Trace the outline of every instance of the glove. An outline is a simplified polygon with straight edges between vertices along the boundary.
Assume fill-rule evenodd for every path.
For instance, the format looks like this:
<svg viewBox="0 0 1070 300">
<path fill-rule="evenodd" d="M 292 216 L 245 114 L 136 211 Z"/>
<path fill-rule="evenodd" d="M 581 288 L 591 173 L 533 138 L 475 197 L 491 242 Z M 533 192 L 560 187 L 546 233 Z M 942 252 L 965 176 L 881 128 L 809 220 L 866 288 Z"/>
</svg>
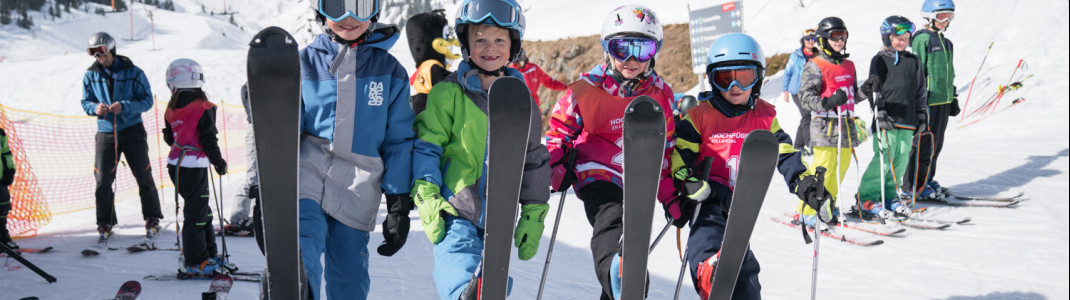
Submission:
<svg viewBox="0 0 1070 300">
<path fill-rule="evenodd" d="M 889 130 L 894 129 L 894 119 L 889 116 L 885 110 L 877 110 L 876 121 L 879 128 L 885 130 Z"/>
<path fill-rule="evenodd" d="M 827 110 L 831 110 L 839 106 L 847 103 L 847 96 L 843 89 L 837 90 L 834 94 L 826 98 L 823 98 L 821 102 L 823 108 Z"/>
<path fill-rule="evenodd" d="M 423 180 L 416 180 L 412 192 L 412 197 L 415 201 L 424 231 L 431 243 L 436 244 L 440 242 L 445 236 L 445 222 L 443 213 L 458 217 L 458 211 L 447 201 L 441 197 L 439 186 Z"/>
<path fill-rule="evenodd" d="M 227 164 L 225 161 L 221 160 L 218 162 L 213 164 L 218 175 L 223 175 L 227 173 Z"/>
<path fill-rule="evenodd" d="M 13 182 L 14 181 L 16 172 L 15 169 L 8 169 L 10 170 L 5 170 L 0 178 L 0 186 L 10 186 Z"/>
<path fill-rule="evenodd" d="M 870 99 L 874 99 L 873 92 L 880 92 L 882 87 L 882 83 L 880 81 L 879 77 L 875 76 L 870 76 L 863 84 L 860 88 L 863 94 L 867 96 Z M 874 103 L 879 107 L 883 106 L 883 103 Z"/>
<path fill-rule="evenodd" d="M 957 100 L 957 95 L 955 95 L 952 102 L 949 104 L 951 105 L 949 109 L 949 116 L 957 116 L 961 111 L 961 109 Z"/>
<path fill-rule="evenodd" d="M 917 115 L 918 124 L 916 132 L 919 133 L 923 133 L 928 131 L 927 123 L 928 121 L 928 115 L 927 113 L 923 111 L 924 112 L 918 112 Z"/>
<path fill-rule="evenodd" d="M 410 228 L 410 223 L 409 212 L 413 209 L 412 197 L 408 194 L 388 194 L 386 197 L 388 213 L 382 224 L 384 240 L 377 249 L 378 253 L 383 256 L 392 256 L 402 248 L 407 240 L 407 236 Z"/>
<path fill-rule="evenodd" d="M 706 180 L 700 179 L 695 177 L 691 169 L 686 167 L 682 167 L 674 172 L 674 181 L 678 193 L 692 201 L 699 202 L 704 201 L 710 194 L 711 190 Z"/>
<path fill-rule="evenodd" d="M 514 236 L 515 240 L 515 245 L 518 249 L 517 254 L 519 259 L 526 261 L 530 259 L 537 253 L 544 228 L 544 220 L 549 208 L 549 204 L 527 204 L 521 206 L 520 218 L 517 222 Z"/>
<path fill-rule="evenodd" d="M 697 203 L 689 199 L 685 196 L 678 196 L 664 204 L 664 208 L 666 219 L 674 226 L 678 228 L 682 228 L 688 224 L 694 213 Z M 673 206 L 676 206 L 679 212 L 679 216 L 674 217 L 671 212 Z"/>
<path fill-rule="evenodd" d="M 820 187 L 818 177 L 814 175 L 806 175 L 800 179 L 796 187 L 795 194 L 803 201 L 809 206 L 815 210 L 820 210 L 826 200 L 831 199 L 831 195 L 824 189 Z M 823 193 L 818 193 L 820 189 Z"/>
<path fill-rule="evenodd" d="M 564 154 L 560 160 L 552 165 L 553 167 L 551 177 L 551 192 L 559 192 L 567 189 L 575 183 L 576 175 L 574 171 L 575 159 L 575 151 L 566 144 L 562 145 L 562 147 Z"/>
</svg>

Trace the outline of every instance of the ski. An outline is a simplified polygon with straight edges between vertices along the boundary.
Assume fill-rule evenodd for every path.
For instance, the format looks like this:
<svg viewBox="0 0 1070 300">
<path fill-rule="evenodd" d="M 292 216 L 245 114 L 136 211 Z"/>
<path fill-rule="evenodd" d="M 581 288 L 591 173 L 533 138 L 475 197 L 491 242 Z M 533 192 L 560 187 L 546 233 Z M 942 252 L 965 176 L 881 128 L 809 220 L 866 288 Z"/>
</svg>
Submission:
<svg viewBox="0 0 1070 300">
<path fill-rule="evenodd" d="M 836 225 L 828 225 L 838 227 L 884 236 L 902 236 L 898 234 L 906 232 L 908 229 L 897 226 L 891 226 L 883 224 L 864 221 L 856 219 L 848 222 L 845 217 L 844 222 Z M 784 216 L 795 219 L 795 214 L 790 212 L 785 212 Z"/>
<path fill-rule="evenodd" d="M 767 130 L 754 130 L 748 134 L 742 145 L 738 164 L 735 169 L 737 173 L 730 207 L 722 208 L 728 210 L 723 239 L 716 268 L 714 272 L 708 300 L 727 300 L 732 298 L 739 272 L 745 256 L 749 248 L 749 241 L 776 167 L 778 152 L 778 142 L 773 133 Z"/>
<path fill-rule="evenodd" d="M 81 254 L 85 257 L 92 257 L 97 256 L 103 253 L 107 250 L 117 250 L 122 249 L 117 247 L 109 247 L 106 242 L 99 242 L 81 251 Z"/>
<path fill-rule="evenodd" d="M 884 241 L 879 239 L 861 238 L 851 235 L 846 235 L 834 229 L 828 229 L 820 231 L 820 235 L 847 243 L 855 245 L 868 247 L 869 246 L 883 245 Z M 777 216 L 770 218 L 775 222 L 786 225 L 792 228 L 798 229 L 803 224 L 789 217 L 783 216 Z M 815 233 L 813 227 L 807 227 L 807 229 L 811 234 Z"/>
<path fill-rule="evenodd" d="M 256 34 L 250 44 L 247 61 L 248 86 L 257 154 L 261 161 L 269 161 L 273 163 L 259 165 L 261 197 L 265 233 L 265 248 L 267 264 L 267 299 L 302 299 L 307 296 L 298 240 L 298 159 L 299 151 L 301 102 L 300 93 L 300 63 L 296 40 L 282 28 L 269 27 Z M 232 276 L 234 280 L 243 280 L 238 276 Z"/>
<path fill-rule="evenodd" d="M 230 275 L 226 274 L 220 274 L 215 277 L 212 281 L 210 285 L 209 291 L 202 293 L 202 300 L 224 300 L 226 299 L 233 284 L 233 279 Z"/>
<path fill-rule="evenodd" d="M 130 280 L 122 284 L 115 296 L 114 300 L 134 300 L 140 295 L 142 288 L 139 282 L 134 280 Z"/>
<path fill-rule="evenodd" d="M 199 276 L 189 276 L 179 272 L 169 272 L 163 273 L 146 275 L 143 279 L 147 280 L 160 281 L 192 280 L 214 280 L 215 277 Z M 233 281 L 260 282 L 262 276 L 257 273 L 237 273 L 233 274 L 228 274 Z"/>
<path fill-rule="evenodd" d="M 488 93 L 488 128 L 486 200 L 484 227 L 485 232 L 482 268 L 482 274 L 479 278 L 480 299 L 505 299 L 508 291 L 509 266 L 521 186 L 533 113 L 530 94 L 523 80 L 511 77 L 501 77 L 493 82 Z"/>
<path fill-rule="evenodd" d="M 47 246 L 49 247 L 41 248 L 25 248 L 15 249 L 17 252 L 22 253 L 44 253 L 49 252 L 54 249 L 53 248 L 52 246 Z"/>
<path fill-rule="evenodd" d="M 939 205 L 955 207 L 980 207 L 1003 208 L 1015 207 L 1022 200 L 1015 198 L 1011 199 L 1011 198 L 1004 199 L 1002 198 L 994 200 L 984 200 L 968 199 L 964 200 L 947 198 L 940 199 L 934 198 L 919 198 L 915 201 L 930 203 L 933 203 Z"/>
<path fill-rule="evenodd" d="M 623 170 L 623 234 L 621 244 L 621 271 L 620 295 L 621 299 L 645 299 L 647 264 L 654 211 L 665 148 L 666 135 L 665 110 L 650 96 L 641 96 L 632 100 L 625 110 L 623 118 L 623 153 L 624 157 Z"/>
<path fill-rule="evenodd" d="M 917 229 L 934 230 L 941 230 L 946 229 L 952 226 L 952 224 L 943 223 L 926 220 L 921 217 L 907 217 L 909 218 L 895 219 L 888 219 L 887 222 L 897 223 L 904 226 Z"/>
<path fill-rule="evenodd" d="M 1020 192 L 1017 194 L 1010 196 L 980 196 L 960 195 L 948 192 L 947 192 L 950 196 L 960 200 L 982 201 L 1001 202 L 1015 202 L 1020 201 L 1023 196 L 1024 196 L 1024 192 Z"/>
</svg>

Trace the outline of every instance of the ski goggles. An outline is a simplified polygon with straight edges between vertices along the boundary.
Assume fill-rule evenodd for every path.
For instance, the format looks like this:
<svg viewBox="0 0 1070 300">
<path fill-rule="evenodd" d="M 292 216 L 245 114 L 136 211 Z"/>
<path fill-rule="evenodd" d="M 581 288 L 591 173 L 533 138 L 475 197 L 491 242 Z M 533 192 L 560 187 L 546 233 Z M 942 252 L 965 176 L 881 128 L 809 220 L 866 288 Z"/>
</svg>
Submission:
<svg viewBox="0 0 1070 300">
<path fill-rule="evenodd" d="M 839 29 L 835 29 L 828 32 L 828 40 L 833 41 L 846 41 L 848 37 L 848 31 L 846 30 Z"/>
<path fill-rule="evenodd" d="M 896 35 L 902 35 L 908 33 L 913 33 L 915 29 L 914 24 L 910 23 L 901 23 L 893 25 L 889 28 L 882 26 L 881 30 L 881 34 L 890 34 L 894 33 Z"/>
<path fill-rule="evenodd" d="M 745 91 L 750 89 L 757 83 L 759 76 L 757 67 L 752 65 L 740 65 L 736 66 L 716 67 L 707 72 L 714 86 L 719 90 L 723 92 L 729 91 L 732 86 L 736 86 Z"/>
<path fill-rule="evenodd" d="M 616 60 L 621 62 L 626 61 L 630 58 L 634 58 L 639 62 L 645 62 L 655 57 L 659 50 L 661 44 L 657 41 L 649 38 L 635 37 L 623 37 L 600 41 L 607 54 Z"/>
<path fill-rule="evenodd" d="M 318 11 L 327 18 L 335 22 L 339 22 L 349 17 L 353 17 L 359 21 L 368 21 L 379 13 L 379 0 L 319 0 Z"/>
<path fill-rule="evenodd" d="M 953 20 L 955 12 L 951 11 L 945 11 L 943 12 L 937 12 L 935 15 L 935 20 L 940 22 L 944 22 Z"/>
<path fill-rule="evenodd" d="M 99 46 L 95 47 L 92 47 L 87 50 L 88 54 L 95 57 L 98 56 L 105 56 L 108 51 L 108 50 L 107 46 Z"/>
<path fill-rule="evenodd" d="M 489 19 L 501 27 L 512 28 L 524 27 L 521 12 L 515 7 L 504 1 L 467 1 L 459 11 L 458 19 L 471 24 L 483 24 Z"/>
<path fill-rule="evenodd" d="M 803 36 L 803 40 L 806 41 L 812 42 L 816 40 L 816 36 L 813 35 Z"/>
</svg>

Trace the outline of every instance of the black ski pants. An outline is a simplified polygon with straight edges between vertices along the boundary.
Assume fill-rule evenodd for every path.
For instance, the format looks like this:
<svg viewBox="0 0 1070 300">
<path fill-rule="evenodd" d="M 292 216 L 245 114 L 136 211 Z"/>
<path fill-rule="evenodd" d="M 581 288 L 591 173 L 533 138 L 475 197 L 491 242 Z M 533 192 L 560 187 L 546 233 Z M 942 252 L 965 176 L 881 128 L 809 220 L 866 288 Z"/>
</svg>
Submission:
<svg viewBox="0 0 1070 300">
<path fill-rule="evenodd" d="M 98 132 L 96 136 L 95 157 L 95 171 L 96 187 L 95 191 L 97 224 L 116 225 L 117 219 L 114 204 L 115 200 L 112 185 L 115 179 L 117 168 L 116 164 L 121 156 L 125 155 L 131 171 L 138 185 L 142 209 L 143 219 L 154 218 L 163 219 L 160 202 L 152 174 L 148 151 L 146 132 L 143 125 L 139 123 L 120 131 L 117 135 L 110 132 Z"/>
<path fill-rule="evenodd" d="M 11 197 L 10 196 L 9 188 L 6 186 L 0 185 L 0 242 L 4 242 L 10 240 L 10 235 L 7 228 L 7 218 L 12 206 L 10 202 Z"/>
<path fill-rule="evenodd" d="M 716 201 L 719 199 L 709 198 L 701 207 L 697 217 L 691 227 L 687 243 L 686 254 L 693 284 L 698 292 L 698 286 L 697 269 L 699 265 L 720 251 L 725 232 L 726 222 L 721 205 L 727 205 L 726 201 Z M 761 287 L 758 277 L 760 270 L 759 263 L 749 248 L 743 260 L 733 293 L 732 299 L 736 300 L 745 299 L 761 299 Z M 731 193 L 727 193 L 727 198 L 731 199 Z"/>
<path fill-rule="evenodd" d="M 929 106 L 928 133 L 918 133 L 909 158 L 908 168 L 903 181 L 903 190 L 911 190 L 912 187 L 915 192 L 920 192 L 923 187 L 933 180 L 936 174 L 937 161 L 943 147 L 945 135 L 950 116 L 950 104 Z"/>
<path fill-rule="evenodd" d="M 593 229 L 590 248 L 594 261 L 596 276 L 602 288 L 601 300 L 613 300 L 609 274 L 613 258 L 620 248 L 620 242 L 623 231 L 622 221 L 623 215 L 623 192 L 622 188 L 610 182 L 602 181 L 595 181 L 576 191 L 577 195 L 583 202 L 587 218 Z"/>
<path fill-rule="evenodd" d="M 801 116 L 800 122 L 795 135 L 794 147 L 797 149 L 801 149 L 806 146 L 809 146 L 810 140 L 810 127 L 812 118 L 811 112 L 803 108 L 797 94 L 792 94 L 791 96 L 794 103 L 796 105 Z"/>
<path fill-rule="evenodd" d="M 182 246 L 185 264 L 190 265 L 199 264 L 209 258 L 214 257 L 218 253 L 214 238 L 213 217 L 210 202 L 208 168 L 187 168 L 168 165 L 168 173 L 179 195 L 184 199 L 182 237 Z"/>
</svg>

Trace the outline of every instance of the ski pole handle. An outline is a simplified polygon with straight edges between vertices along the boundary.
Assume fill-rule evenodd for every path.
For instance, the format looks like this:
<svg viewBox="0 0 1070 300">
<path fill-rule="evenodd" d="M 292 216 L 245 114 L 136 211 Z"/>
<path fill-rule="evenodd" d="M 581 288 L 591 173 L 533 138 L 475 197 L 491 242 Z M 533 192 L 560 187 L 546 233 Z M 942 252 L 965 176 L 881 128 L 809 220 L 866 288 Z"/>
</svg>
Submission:
<svg viewBox="0 0 1070 300">
<path fill-rule="evenodd" d="M 817 185 L 817 193 L 819 198 L 824 198 L 825 190 L 824 184 L 825 178 L 825 174 L 827 170 L 824 166 L 820 166 L 816 168 L 815 174 Z M 819 199 L 822 203 L 825 199 Z M 819 207 L 814 209 L 820 209 Z"/>
</svg>

